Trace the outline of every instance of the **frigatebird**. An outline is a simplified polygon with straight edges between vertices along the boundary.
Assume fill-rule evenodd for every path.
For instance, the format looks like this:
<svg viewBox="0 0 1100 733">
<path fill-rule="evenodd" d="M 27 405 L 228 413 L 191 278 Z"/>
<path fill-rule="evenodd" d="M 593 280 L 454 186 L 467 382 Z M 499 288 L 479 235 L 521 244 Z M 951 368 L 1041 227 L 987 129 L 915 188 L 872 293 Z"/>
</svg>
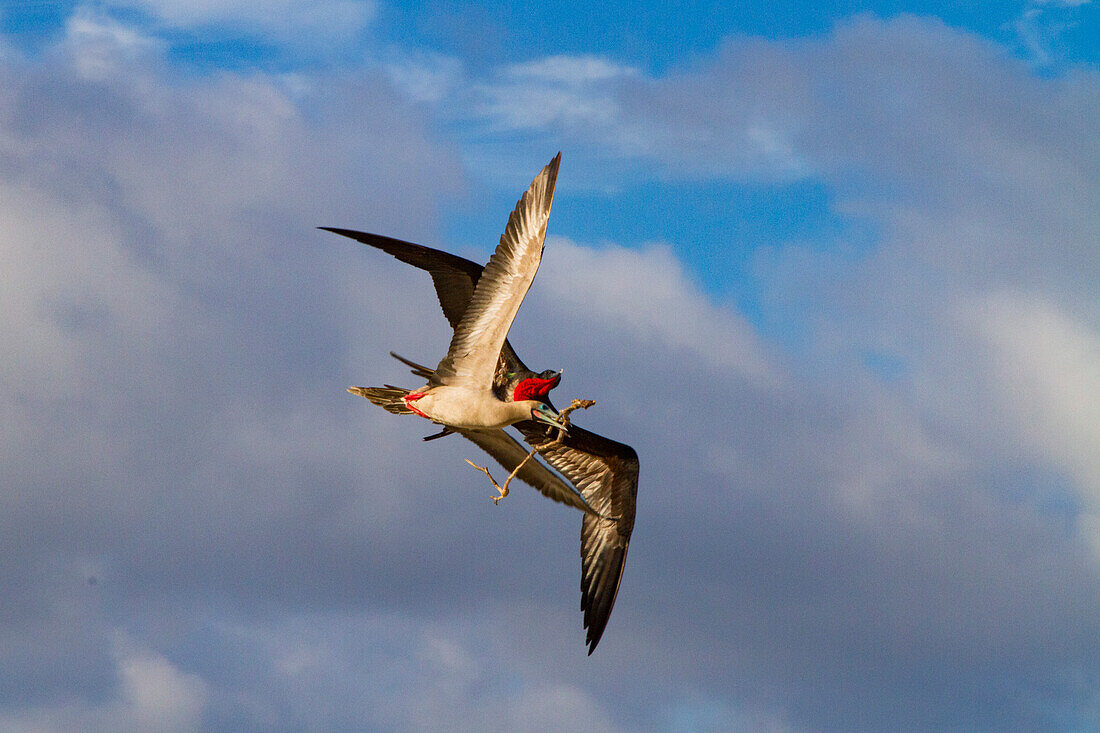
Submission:
<svg viewBox="0 0 1100 733">
<path fill-rule="evenodd" d="M 582 579 L 581 607 L 590 655 L 601 638 L 617 596 L 634 521 L 638 475 L 638 456 L 631 447 L 570 424 L 566 434 L 546 426 L 550 421 L 545 413 L 511 423 L 566 481 L 538 461 L 523 462 L 529 452 L 501 428 L 474 428 L 445 424 L 442 432 L 424 438 L 428 441 L 456 431 L 486 451 L 509 472 L 520 466 L 517 477 L 548 497 L 584 512 L 581 537 Z M 501 276 L 491 270 L 497 253 L 486 267 L 450 253 L 390 237 L 342 228 L 320 227 L 377 248 L 430 274 L 442 309 L 457 336 L 476 297 L 479 304 L 486 299 L 479 289 L 483 274 Z M 537 374 L 528 369 L 505 338 L 500 345 L 490 389 L 499 400 L 516 403 L 535 399 L 554 412 L 547 393 L 560 382 L 561 372 L 546 370 Z M 540 205 L 530 196 L 544 176 L 548 177 L 551 199 L 560 153 L 535 180 L 514 209 L 497 252 L 520 231 L 524 221 L 540 221 L 539 249 L 545 233 L 545 216 L 532 216 L 531 207 Z M 405 412 L 400 388 L 353 388 L 349 389 L 394 412 Z M 432 385 L 436 371 L 391 353 Z M 530 274 L 532 279 L 539 261 L 535 260 Z"/>
</svg>

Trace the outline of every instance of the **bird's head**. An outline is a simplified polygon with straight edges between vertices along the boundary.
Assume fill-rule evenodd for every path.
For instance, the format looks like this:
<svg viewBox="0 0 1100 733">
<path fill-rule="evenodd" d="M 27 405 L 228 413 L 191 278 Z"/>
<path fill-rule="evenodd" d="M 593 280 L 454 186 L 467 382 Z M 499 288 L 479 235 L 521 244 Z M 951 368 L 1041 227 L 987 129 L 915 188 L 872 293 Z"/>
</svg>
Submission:
<svg viewBox="0 0 1100 733">
<path fill-rule="evenodd" d="M 514 385 L 512 397 L 513 401 L 535 400 L 544 401 L 550 391 L 560 383 L 562 374 L 551 370 L 546 370 L 539 374 L 522 379 Z"/>
</svg>

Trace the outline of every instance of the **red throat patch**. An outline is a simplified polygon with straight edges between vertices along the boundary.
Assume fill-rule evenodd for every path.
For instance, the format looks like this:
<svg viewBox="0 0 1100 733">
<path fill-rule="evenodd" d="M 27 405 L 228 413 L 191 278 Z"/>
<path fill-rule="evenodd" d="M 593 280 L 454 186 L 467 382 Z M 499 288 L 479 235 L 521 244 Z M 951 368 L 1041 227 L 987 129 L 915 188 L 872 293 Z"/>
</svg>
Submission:
<svg viewBox="0 0 1100 733">
<path fill-rule="evenodd" d="M 550 379 L 544 379 L 537 377 L 532 377 L 525 379 L 518 383 L 514 389 L 513 397 L 513 401 L 517 402 L 527 400 L 544 400 L 551 389 L 557 385 L 560 380 L 560 375 L 557 375 Z"/>
</svg>

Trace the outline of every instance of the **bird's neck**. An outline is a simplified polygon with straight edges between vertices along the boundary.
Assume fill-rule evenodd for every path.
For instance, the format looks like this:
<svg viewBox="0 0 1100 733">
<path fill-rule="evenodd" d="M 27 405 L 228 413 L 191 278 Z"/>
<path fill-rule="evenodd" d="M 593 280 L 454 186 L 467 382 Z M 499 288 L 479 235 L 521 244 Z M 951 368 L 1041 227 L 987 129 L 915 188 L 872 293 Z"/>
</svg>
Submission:
<svg viewBox="0 0 1100 733">
<path fill-rule="evenodd" d="M 505 403 L 509 415 L 517 421 L 531 419 L 532 417 L 532 411 L 540 402 L 533 400 L 522 400 L 518 401 Z"/>
</svg>

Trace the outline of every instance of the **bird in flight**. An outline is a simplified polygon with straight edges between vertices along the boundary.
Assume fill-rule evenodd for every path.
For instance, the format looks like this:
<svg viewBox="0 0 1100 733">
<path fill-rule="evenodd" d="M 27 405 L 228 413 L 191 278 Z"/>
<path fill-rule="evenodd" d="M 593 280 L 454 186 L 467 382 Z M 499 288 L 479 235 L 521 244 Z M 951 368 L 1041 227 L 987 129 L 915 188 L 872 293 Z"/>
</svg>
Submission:
<svg viewBox="0 0 1100 733">
<path fill-rule="evenodd" d="M 494 254 L 485 267 L 452 254 L 393 238 L 347 229 L 320 227 L 374 247 L 431 274 L 441 308 L 455 332 L 447 353 L 434 370 L 393 354 L 428 384 L 415 391 L 391 386 L 348 389 L 396 414 L 417 414 L 442 425 L 442 431 L 424 439 L 429 441 L 455 432 L 476 444 L 505 468 L 549 498 L 583 511 L 580 552 L 582 561 L 581 603 L 589 655 L 601 638 L 616 599 L 634 522 L 639 465 L 636 453 L 631 447 L 570 424 L 566 426 L 547 395 L 560 382 L 561 373 L 547 370 L 537 374 L 526 367 L 507 340 L 507 333 L 539 266 L 560 158 L 560 152 L 538 175 L 516 205 Z M 511 424 L 558 474 L 539 461 L 528 461 L 528 451 L 503 429 Z"/>
</svg>

